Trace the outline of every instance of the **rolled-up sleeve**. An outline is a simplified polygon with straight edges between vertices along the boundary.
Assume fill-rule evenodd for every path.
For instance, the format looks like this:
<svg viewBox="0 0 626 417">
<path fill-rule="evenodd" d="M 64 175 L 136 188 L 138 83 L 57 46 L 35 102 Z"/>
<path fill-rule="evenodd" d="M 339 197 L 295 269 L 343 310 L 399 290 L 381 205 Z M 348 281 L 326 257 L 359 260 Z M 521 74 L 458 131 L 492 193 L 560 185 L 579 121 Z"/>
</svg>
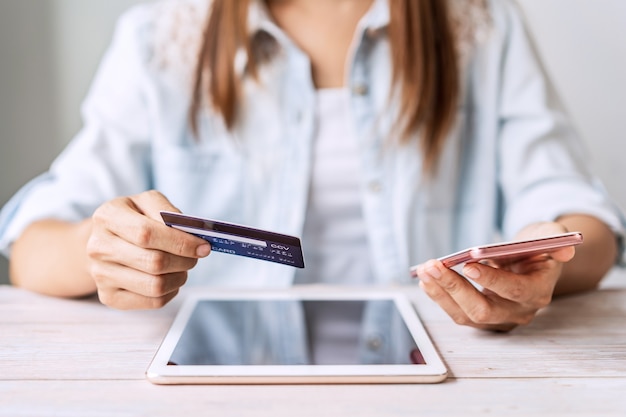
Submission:
<svg viewBox="0 0 626 417">
<path fill-rule="evenodd" d="M 625 223 L 623 215 L 610 198 L 601 183 L 589 170 L 590 152 L 574 130 L 541 64 L 518 11 L 512 2 L 503 2 L 508 10 L 506 41 L 501 63 L 501 80 L 499 104 L 499 119 L 498 164 L 499 182 L 503 203 L 503 216 L 502 227 L 505 235 L 512 236 L 528 224 L 541 221 L 551 221 L 562 215 L 575 213 L 592 215 L 602 220 L 619 236 L 623 236 Z"/>
<path fill-rule="evenodd" d="M 150 29 L 149 8 L 139 6 L 129 11 L 119 19 L 112 42 L 104 57 L 82 108 L 83 128 L 52 164 L 49 170 L 27 184 L 5 205 L 0 213 L 0 251 L 8 256 L 12 244 L 29 224 L 40 219 L 52 218 L 67 221 L 79 221 L 90 216 L 99 205 L 116 196 L 133 194 L 148 189 L 151 183 L 150 140 L 148 69 L 150 57 L 149 45 Z"/>
</svg>

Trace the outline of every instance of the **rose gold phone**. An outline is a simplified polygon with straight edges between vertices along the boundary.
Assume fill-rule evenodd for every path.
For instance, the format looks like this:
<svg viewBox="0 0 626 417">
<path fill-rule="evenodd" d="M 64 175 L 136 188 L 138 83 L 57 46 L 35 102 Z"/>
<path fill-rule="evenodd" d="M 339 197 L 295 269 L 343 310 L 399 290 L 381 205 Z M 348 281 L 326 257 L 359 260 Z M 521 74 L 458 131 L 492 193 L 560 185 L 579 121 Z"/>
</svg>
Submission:
<svg viewBox="0 0 626 417">
<path fill-rule="evenodd" d="M 548 253 L 557 249 L 569 246 L 574 246 L 583 243 L 583 235 L 579 232 L 571 232 L 534 239 L 507 242 L 487 245 L 477 246 L 457 252 L 438 259 L 448 268 L 464 263 L 473 262 L 479 262 L 485 260 L 521 259 L 544 253 Z M 414 266 L 410 268 L 412 276 L 417 277 L 416 270 L 418 266 Z"/>
</svg>

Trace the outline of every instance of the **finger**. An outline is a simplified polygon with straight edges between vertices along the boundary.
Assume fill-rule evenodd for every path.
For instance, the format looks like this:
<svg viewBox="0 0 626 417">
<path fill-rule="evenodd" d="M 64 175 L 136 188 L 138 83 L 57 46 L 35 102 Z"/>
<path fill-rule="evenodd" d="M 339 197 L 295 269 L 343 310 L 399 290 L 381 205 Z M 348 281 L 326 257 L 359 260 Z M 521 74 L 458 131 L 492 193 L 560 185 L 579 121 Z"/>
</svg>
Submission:
<svg viewBox="0 0 626 417">
<path fill-rule="evenodd" d="M 102 262 L 96 262 L 91 265 L 90 270 L 91 275 L 100 290 L 114 290 L 121 289 L 147 297 L 161 297 L 177 290 L 186 283 L 188 274 L 186 271 L 157 275 L 152 275 L 118 264 Z"/>
<path fill-rule="evenodd" d="M 520 324 L 512 322 L 492 323 L 483 323 L 472 320 L 456 302 L 442 288 L 435 284 L 430 285 L 422 280 L 419 285 L 427 294 L 433 300 L 451 317 L 454 322 L 460 325 L 468 326 L 483 330 L 486 330 L 502 332 L 507 332 L 513 329 Z"/>
<path fill-rule="evenodd" d="M 423 269 L 423 273 L 427 277 L 425 285 L 430 287 L 430 283 L 436 284 L 440 289 L 428 287 L 427 292 L 457 323 L 483 328 L 491 328 L 502 325 L 509 326 L 513 323 L 518 324 L 526 324 L 534 317 L 533 310 L 499 296 L 488 297 L 476 288 L 463 277 L 454 271 L 444 267 L 440 261 L 434 260 L 426 263 Z"/>
<path fill-rule="evenodd" d="M 121 198 L 112 201 L 100 207 L 94 214 L 92 218 L 95 226 L 108 231 L 124 240 L 142 248 L 158 250 L 180 256 L 192 258 L 199 258 L 207 256 L 210 252 L 210 245 L 204 240 L 195 236 L 167 226 L 161 221 L 153 219 L 143 214 L 130 198 Z"/>
<path fill-rule="evenodd" d="M 155 220 L 160 225 L 164 224 L 161 215 L 161 211 L 166 211 L 178 213 L 183 213 L 179 209 L 172 204 L 163 194 L 155 190 L 150 190 L 133 197 L 134 202 L 140 211 L 148 217 Z M 180 231 L 176 229 L 168 227 L 177 233 L 171 233 L 177 235 L 179 239 L 186 239 L 195 242 L 199 245 L 196 250 L 194 255 L 201 258 L 207 256 L 210 252 L 210 244 L 203 239 L 185 232 Z M 183 243 L 173 241 L 174 248 Z M 159 247 L 154 248 L 159 250 Z"/>
<path fill-rule="evenodd" d="M 574 256 L 576 251 L 575 247 L 571 246 L 570 247 L 566 247 L 550 252 L 550 257 L 555 260 L 562 263 L 570 261 Z"/>
<path fill-rule="evenodd" d="M 443 309 L 452 319 L 456 323 L 460 325 L 472 325 L 473 323 L 446 291 L 443 290 L 440 286 L 433 282 L 421 280 L 419 285 L 425 293 Z"/>
<path fill-rule="evenodd" d="M 176 207 L 161 193 L 155 190 L 150 190 L 132 197 L 130 198 L 135 204 L 138 210 L 143 214 L 152 219 L 160 221 L 161 219 L 160 211 L 167 211 L 181 213 L 181 211 Z"/>
<path fill-rule="evenodd" d="M 104 231 L 96 236 L 92 236 L 89 240 L 87 249 L 89 257 L 99 262 L 105 262 L 119 264 L 153 275 L 158 275 L 186 271 L 192 269 L 197 263 L 197 258 L 184 257 L 158 250 L 150 249 L 145 249 L 118 238 L 108 232 Z"/>
<path fill-rule="evenodd" d="M 477 323 L 483 324 L 490 323 L 494 314 L 493 309 L 488 299 L 463 277 L 454 271 L 444 267 L 440 261 L 432 259 L 418 269 L 422 287 L 433 300 L 437 302 L 456 323 L 466 325 Z"/>
<path fill-rule="evenodd" d="M 98 291 L 98 296 L 102 304 L 119 310 L 156 309 L 161 308 L 171 301 L 178 293 L 178 291 L 171 292 L 161 297 L 147 297 L 121 289 L 110 291 Z"/>
<path fill-rule="evenodd" d="M 550 303 L 554 287 L 558 278 L 559 272 L 550 270 L 559 266 L 558 262 L 548 259 L 534 263 L 528 273 L 522 274 L 517 271 L 513 272 L 500 268 L 495 268 L 478 263 L 467 263 L 462 270 L 463 274 L 484 288 L 504 299 L 515 303 L 528 305 L 538 308 L 544 307 Z M 540 262 L 539 266 L 535 265 Z"/>
</svg>

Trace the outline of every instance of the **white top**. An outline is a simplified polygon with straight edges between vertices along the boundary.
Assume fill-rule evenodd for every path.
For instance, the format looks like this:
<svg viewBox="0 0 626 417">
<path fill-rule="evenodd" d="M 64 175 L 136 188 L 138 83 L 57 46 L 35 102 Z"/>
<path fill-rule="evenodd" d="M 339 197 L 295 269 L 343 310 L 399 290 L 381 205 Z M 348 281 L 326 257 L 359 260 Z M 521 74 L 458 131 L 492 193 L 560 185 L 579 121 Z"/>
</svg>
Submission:
<svg viewBox="0 0 626 417">
<path fill-rule="evenodd" d="M 360 182 L 361 167 L 357 142 L 350 123 L 349 104 L 349 93 L 347 89 L 325 89 L 317 91 L 316 116 L 316 130 L 313 145 L 310 189 L 302 237 L 306 268 L 297 271 L 295 282 L 299 284 L 321 283 L 344 284 L 361 284 L 373 281 L 369 261 L 369 252 L 362 210 Z"/>
<path fill-rule="evenodd" d="M 321 89 L 316 92 L 316 130 L 313 142 L 311 182 L 302 239 L 306 268 L 296 272 L 295 284 L 323 283 L 347 285 L 373 283 L 366 229 L 362 212 L 360 178 L 361 165 L 356 137 L 350 123 L 351 119 L 349 103 L 351 93 L 346 89 Z M 340 322 L 330 320 L 335 314 L 328 315 L 323 311 L 309 307 L 305 310 L 309 331 L 314 334 L 315 346 L 310 346 L 313 362 L 350 364 L 357 359 L 354 350 L 358 342 L 361 309 L 347 306 L 340 316 L 346 318 Z"/>
</svg>

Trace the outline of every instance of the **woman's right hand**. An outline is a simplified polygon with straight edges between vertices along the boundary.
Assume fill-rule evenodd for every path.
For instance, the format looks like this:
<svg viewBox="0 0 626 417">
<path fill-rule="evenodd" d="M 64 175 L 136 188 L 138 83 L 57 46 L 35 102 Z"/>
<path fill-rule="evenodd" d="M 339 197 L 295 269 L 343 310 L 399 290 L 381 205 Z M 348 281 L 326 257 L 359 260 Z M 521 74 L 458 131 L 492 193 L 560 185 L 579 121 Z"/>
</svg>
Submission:
<svg viewBox="0 0 626 417">
<path fill-rule="evenodd" d="M 92 217 L 92 229 L 87 245 L 88 264 L 90 274 L 96 283 L 99 299 L 104 304 L 117 309 L 150 309 L 162 307 L 176 296 L 181 286 L 185 284 L 189 270 L 195 266 L 199 258 L 207 257 L 211 251 L 210 244 L 200 238 L 165 225 L 160 216 L 160 211 L 180 212 L 158 191 L 148 191 L 134 196 L 118 198 L 105 203 L 97 209 Z"/>
</svg>

